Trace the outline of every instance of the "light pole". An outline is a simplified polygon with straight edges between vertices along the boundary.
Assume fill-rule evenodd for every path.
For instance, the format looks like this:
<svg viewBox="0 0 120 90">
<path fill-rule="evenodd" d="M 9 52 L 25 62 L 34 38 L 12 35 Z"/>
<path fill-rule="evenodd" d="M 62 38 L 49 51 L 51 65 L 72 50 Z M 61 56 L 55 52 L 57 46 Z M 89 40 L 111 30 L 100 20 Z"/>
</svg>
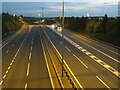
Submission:
<svg viewBox="0 0 120 90">
<path fill-rule="evenodd" d="M 63 78 L 64 66 L 64 0 L 62 0 L 62 45 L 63 43 L 62 48 L 62 76 Z"/>
</svg>

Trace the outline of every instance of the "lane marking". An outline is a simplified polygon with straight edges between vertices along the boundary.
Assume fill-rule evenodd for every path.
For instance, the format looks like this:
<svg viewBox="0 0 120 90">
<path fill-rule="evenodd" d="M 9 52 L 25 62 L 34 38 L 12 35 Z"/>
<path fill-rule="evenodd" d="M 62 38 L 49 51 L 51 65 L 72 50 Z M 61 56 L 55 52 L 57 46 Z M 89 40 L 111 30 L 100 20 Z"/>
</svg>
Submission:
<svg viewBox="0 0 120 90">
<path fill-rule="evenodd" d="M 25 90 L 27 90 L 28 85 L 26 83 L 25 86 Z"/>
<path fill-rule="evenodd" d="M 9 65 L 8 70 L 11 68 Z"/>
<path fill-rule="evenodd" d="M 4 75 L 3 78 L 4 80 L 6 77 L 6 75 Z"/>
<path fill-rule="evenodd" d="M 104 85 L 110 90 L 111 90 L 109 86 L 101 79 L 99 78 L 101 77 L 96 76 L 97 79 Z"/>
<path fill-rule="evenodd" d="M 60 42 L 59 40 L 60 44 L 62 44 L 61 40 Z"/>
<path fill-rule="evenodd" d="M 120 55 L 120 54 L 114 51 L 107 49 L 107 48 L 95 43 L 94 44 L 102 48 L 106 49 L 106 50 L 118 55 Z M 83 38 L 85 37 L 81 36 L 83 37 L 80 37 L 74 34 L 76 37 L 81 38 L 82 38 L 87 41 L 85 38 L 87 37 Z M 91 41 L 94 41 L 100 43 L 97 41 L 93 40 L 89 38 Z M 88 38 L 87 38 L 87 39 L 88 39 Z"/>
<path fill-rule="evenodd" d="M 67 41 L 78 49 L 87 55 L 91 58 L 93 59 L 91 60 L 93 60 L 102 66 L 116 76 L 120 78 L 120 72 L 115 69 L 114 68 L 110 66 L 106 63 L 97 57 L 95 56 L 91 53 L 86 50 L 87 51 L 83 50 L 85 51 L 82 51 L 84 48 L 79 45 L 67 37 L 66 36 L 64 37 L 66 41 Z M 51 30 L 55 32 L 60 36 L 62 37 L 61 33 L 58 32 L 52 29 Z M 103 64 L 104 62 L 104 66 Z M 87 53 L 88 54 L 86 54 L 86 53 Z M 98 63 L 98 61 L 99 61 L 99 62 Z M 106 68 L 106 66 L 107 66 L 107 67 Z M 108 68 L 108 66 L 109 66 L 109 67 Z"/>
<path fill-rule="evenodd" d="M 1 49 L 7 45 L 8 43 L 14 39 L 16 34 L 15 34 L 9 38 L 5 41 L 6 43 L 1 47 L 0 48 Z"/>
<path fill-rule="evenodd" d="M 14 45 L 11 46 L 14 47 Z"/>
<path fill-rule="evenodd" d="M 9 53 L 9 50 L 7 50 L 6 53 Z"/>
<path fill-rule="evenodd" d="M 33 45 L 33 41 L 32 40 L 31 45 Z"/>
<path fill-rule="evenodd" d="M 9 72 L 7 69 L 6 74 Z"/>
<path fill-rule="evenodd" d="M 120 61 L 119 61 L 116 59 L 103 52 L 87 44 L 87 46 L 88 46 L 95 50 L 104 55 L 117 62 L 118 63 L 120 63 Z"/>
<path fill-rule="evenodd" d="M 65 64 L 69 71 L 72 75 L 72 76 L 75 80 L 81 89 L 84 90 L 83 86 L 82 86 L 75 76 L 74 74 L 69 67 L 65 61 L 64 59 L 64 64 Z M 53 46 L 60 57 L 61 59 L 62 57 L 57 49 L 53 43 L 48 36 L 44 30 L 43 30 L 48 39 L 52 45 Z"/>
<path fill-rule="evenodd" d="M 1 86 L 3 82 L 3 79 L 0 83 Z"/>
<path fill-rule="evenodd" d="M 11 67 L 13 63 L 11 61 L 10 65 Z"/>
<path fill-rule="evenodd" d="M 81 61 L 74 53 L 73 55 L 74 57 L 86 68 L 88 68 L 88 66 Z"/>
<path fill-rule="evenodd" d="M 55 88 L 54 85 L 52 78 L 52 76 L 50 72 L 50 69 L 48 64 L 47 59 L 44 48 L 42 40 L 41 39 L 41 43 L 44 56 L 47 68 L 49 75 L 52 86 L 53 90 Z"/>
<path fill-rule="evenodd" d="M 17 53 L 15 54 L 15 56 L 13 57 L 13 60 L 11 61 L 10 66 L 8 66 L 7 71 L 5 72 L 6 74 L 4 74 L 4 77 L 6 77 L 10 69 L 13 64 L 13 63 L 16 57 L 16 58 L 20 50 L 20 51 L 28 35 L 28 32 L 21 44 L 20 47 L 18 49 Z M 0 84 L 2 84 L 3 83 L 3 79 Z M 5 75 L 6 75 L 6 76 Z"/>
<path fill-rule="evenodd" d="M 71 52 L 69 48 L 68 47 L 64 47 L 70 52 Z"/>
<path fill-rule="evenodd" d="M 30 50 L 32 51 L 32 45 Z"/>
<path fill-rule="evenodd" d="M 26 76 L 30 75 L 29 74 L 30 68 L 30 63 L 28 63 L 27 72 Z"/>
<path fill-rule="evenodd" d="M 29 61 L 31 59 L 32 55 L 31 51 L 29 55 Z"/>
</svg>

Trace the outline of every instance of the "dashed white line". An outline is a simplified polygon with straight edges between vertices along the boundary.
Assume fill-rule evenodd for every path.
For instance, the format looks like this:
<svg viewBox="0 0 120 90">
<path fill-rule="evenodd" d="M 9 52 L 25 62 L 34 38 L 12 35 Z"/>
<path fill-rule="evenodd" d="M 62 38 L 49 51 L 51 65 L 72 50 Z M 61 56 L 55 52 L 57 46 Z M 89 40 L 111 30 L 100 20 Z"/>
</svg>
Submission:
<svg viewBox="0 0 120 90">
<path fill-rule="evenodd" d="M 6 74 L 9 72 L 7 69 Z"/>
<path fill-rule="evenodd" d="M 26 83 L 25 86 L 25 90 L 27 90 L 28 85 Z"/>
<path fill-rule="evenodd" d="M 6 77 L 6 75 L 4 75 L 3 78 L 4 80 Z"/>
<path fill-rule="evenodd" d="M 31 45 L 33 45 L 33 41 L 32 40 Z"/>
<path fill-rule="evenodd" d="M 32 45 L 30 50 L 32 51 Z"/>
<path fill-rule="evenodd" d="M 13 63 L 11 61 L 10 65 L 11 67 Z"/>
<path fill-rule="evenodd" d="M 62 44 L 61 40 L 60 42 L 59 40 L 60 44 Z"/>
<path fill-rule="evenodd" d="M 32 55 L 31 51 L 29 55 L 29 61 L 31 59 Z"/>
<path fill-rule="evenodd" d="M 14 47 L 14 44 L 12 44 L 12 47 Z"/>
<path fill-rule="evenodd" d="M 9 50 L 7 50 L 6 53 L 9 53 Z"/>
<path fill-rule="evenodd" d="M 30 67 L 30 63 L 28 63 L 27 72 L 26 76 L 30 75 L 29 74 Z"/>
<path fill-rule="evenodd" d="M 9 65 L 8 70 L 11 68 Z"/>
<path fill-rule="evenodd" d="M 111 90 L 109 86 L 101 79 L 99 78 L 101 77 L 96 76 L 96 77 L 102 84 L 103 82 L 103 86 L 104 85 L 110 90 Z"/>
<path fill-rule="evenodd" d="M 3 79 L 0 83 L 1 86 L 3 82 Z"/>
<path fill-rule="evenodd" d="M 71 52 L 69 48 L 68 47 L 64 47 L 70 52 Z"/>
<path fill-rule="evenodd" d="M 79 63 L 80 61 L 82 65 L 86 68 L 88 68 L 88 66 L 81 61 L 74 53 L 73 55 L 77 60 L 78 58 Z"/>
</svg>

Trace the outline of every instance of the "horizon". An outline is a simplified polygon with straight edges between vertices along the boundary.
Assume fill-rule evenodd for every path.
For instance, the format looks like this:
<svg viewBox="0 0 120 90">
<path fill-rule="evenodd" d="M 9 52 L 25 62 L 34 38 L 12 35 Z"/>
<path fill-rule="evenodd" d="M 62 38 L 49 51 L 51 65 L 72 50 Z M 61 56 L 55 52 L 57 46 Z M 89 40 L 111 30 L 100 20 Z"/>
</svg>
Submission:
<svg viewBox="0 0 120 90">
<path fill-rule="evenodd" d="M 22 15 L 28 17 L 38 17 L 38 14 L 41 13 L 41 7 L 45 8 L 44 9 L 44 17 L 60 17 L 62 16 L 61 3 L 62 2 L 2 2 L 2 12 L 9 12 L 11 14 L 16 14 L 17 16 Z M 114 17 L 118 16 L 118 5 L 115 3 L 98 3 L 82 2 L 65 2 L 65 17 L 72 17 L 72 16 L 76 17 L 87 16 L 91 17 L 94 16 L 104 16 L 106 14 L 110 17 Z"/>
</svg>

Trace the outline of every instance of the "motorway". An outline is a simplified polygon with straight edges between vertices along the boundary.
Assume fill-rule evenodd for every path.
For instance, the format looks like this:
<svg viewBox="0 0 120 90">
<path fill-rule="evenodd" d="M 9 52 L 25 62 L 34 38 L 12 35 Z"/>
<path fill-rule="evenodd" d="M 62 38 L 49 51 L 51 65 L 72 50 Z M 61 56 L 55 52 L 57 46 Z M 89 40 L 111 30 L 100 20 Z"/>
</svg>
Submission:
<svg viewBox="0 0 120 90">
<path fill-rule="evenodd" d="M 50 27 L 35 25 L 24 25 L 21 30 L 20 30 L 13 36 L 4 42 L 0 50 L 2 50 L 2 79 L 0 82 L 0 86 L 2 86 L 3 90 L 9 89 L 12 88 L 23 88 L 21 89 L 26 90 L 29 88 L 48 88 L 46 89 L 55 88 L 78 88 L 81 90 L 91 90 L 95 89 L 104 90 L 119 90 L 120 76 L 120 69 L 119 67 L 120 63 L 119 58 L 120 54 L 117 49 L 107 45 L 91 39 L 76 34 L 68 31 L 66 31 L 66 36 L 64 40 L 64 43 L 62 43 L 62 38 L 60 33 Z M 62 53 L 63 51 L 64 61 L 64 66 L 63 78 L 62 75 L 62 65 L 61 67 L 62 59 Z M 64 44 L 64 50 L 63 48 L 62 50 L 63 46 Z"/>
</svg>

